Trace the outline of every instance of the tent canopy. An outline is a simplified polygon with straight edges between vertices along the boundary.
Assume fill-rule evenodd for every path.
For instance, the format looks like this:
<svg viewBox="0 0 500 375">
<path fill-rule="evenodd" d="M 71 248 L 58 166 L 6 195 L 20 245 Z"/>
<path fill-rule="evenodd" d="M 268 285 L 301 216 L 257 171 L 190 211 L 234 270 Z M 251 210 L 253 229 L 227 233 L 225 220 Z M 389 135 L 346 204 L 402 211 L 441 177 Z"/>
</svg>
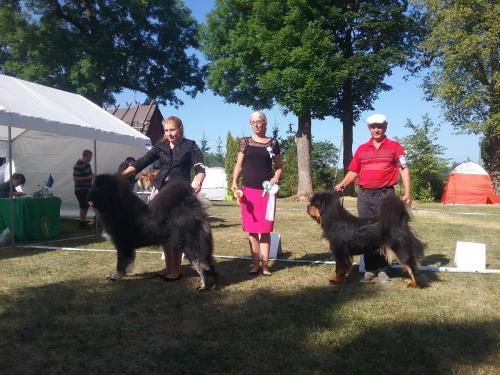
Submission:
<svg viewBox="0 0 500 375">
<path fill-rule="evenodd" d="M 12 158 L 15 162 L 15 171 L 24 174 L 27 180 L 23 190 L 31 195 L 51 174 L 55 181 L 51 191 L 62 199 L 62 214 L 69 211 L 72 215 L 78 212 L 77 202 L 73 192 L 74 184 L 72 178 L 73 166 L 85 148 L 94 151 L 94 140 L 96 150 L 95 159 L 98 173 L 115 173 L 119 165 L 128 156 L 138 157 L 144 154 L 150 144 L 150 139 L 82 96 L 17 79 L 0 74 L 0 156 L 8 156 L 8 129 L 11 129 Z"/>
<path fill-rule="evenodd" d="M 150 142 L 148 138 L 82 96 L 51 88 L 0 74 L 0 140 L 7 140 L 7 126 L 12 126 L 12 140 L 22 135 L 25 130 L 33 130 L 60 135 L 143 147 Z"/>
<path fill-rule="evenodd" d="M 485 204 L 500 203 L 500 199 L 496 196 L 491 178 L 483 168 L 477 164 L 472 162 L 464 162 L 456 167 L 449 175 L 441 200 L 443 204 Z"/>
</svg>

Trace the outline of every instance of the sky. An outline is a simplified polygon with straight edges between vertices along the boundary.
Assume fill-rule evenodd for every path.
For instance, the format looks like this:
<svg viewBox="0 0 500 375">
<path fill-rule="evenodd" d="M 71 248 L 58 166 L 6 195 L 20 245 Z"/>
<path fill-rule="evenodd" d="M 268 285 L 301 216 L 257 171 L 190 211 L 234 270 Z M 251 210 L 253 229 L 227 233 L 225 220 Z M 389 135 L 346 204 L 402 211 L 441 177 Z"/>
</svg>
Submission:
<svg viewBox="0 0 500 375">
<path fill-rule="evenodd" d="M 404 72 L 397 68 L 390 77 L 386 77 L 385 82 L 392 86 L 392 90 L 380 94 L 378 99 L 373 104 L 374 111 L 364 112 L 355 126 L 353 136 L 353 152 L 362 143 L 369 139 L 369 133 L 366 126 L 366 119 L 370 114 L 377 113 L 386 114 L 388 121 L 387 135 L 391 138 L 408 136 L 410 132 L 405 126 L 408 118 L 414 123 L 421 124 L 423 116 L 428 114 L 435 124 L 440 124 L 440 129 L 436 143 L 446 148 L 442 157 L 449 159 L 450 163 L 469 160 L 480 163 L 479 136 L 458 134 L 450 125 L 445 123 L 440 116 L 440 109 L 436 102 L 428 102 L 423 99 L 422 77 L 413 77 L 407 80 L 403 80 Z M 235 136 L 249 136 L 251 132 L 249 118 L 252 108 L 226 103 L 223 98 L 214 94 L 209 88 L 192 99 L 180 91 L 178 95 L 185 104 L 177 109 L 172 106 L 159 106 L 163 116 L 176 115 L 182 119 L 185 129 L 185 138 L 194 139 L 199 144 L 204 134 L 207 139 L 211 152 L 215 152 L 218 138 L 222 139 L 224 147 L 228 130 Z M 329 117 L 322 121 L 312 120 L 312 135 L 314 140 L 329 140 L 339 149 L 342 137 L 342 127 L 339 120 Z M 276 107 L 265 111 L 268 121 L 268 136 L 275 125 L 279 127 L 279 136 L 285 137 L 290 123 L 294 132 L 297 128 L 297 117 L 293 115 L 283 116 L 280 108 Z M 200 23 L 204 23 L 206 15 L 214 8 L 215 0 L 186 0 L 185 4 L 192 10 L 192 14 Z M 143 95 L 126 92 L 117 97 L 117 105 L 124 106 L 128 103 L 141 102 L 145 99 Z"/>
</svg>

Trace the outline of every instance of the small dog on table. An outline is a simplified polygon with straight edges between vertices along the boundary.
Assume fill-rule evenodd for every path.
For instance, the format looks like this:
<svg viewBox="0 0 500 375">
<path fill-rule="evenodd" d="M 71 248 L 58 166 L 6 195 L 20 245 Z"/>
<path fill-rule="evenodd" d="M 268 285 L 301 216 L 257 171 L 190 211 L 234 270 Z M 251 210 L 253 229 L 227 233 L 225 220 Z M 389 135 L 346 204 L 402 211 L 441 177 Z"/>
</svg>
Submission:
<svg viewBox="0 0 500 375">
<path fill-rule="evenodd" d="M 159 171 L 158 169 L 153 169 L 150 173 L 146 172 L 143 172 L 137 181 L 138 186 L 144 191 L 151 191 L 154 185 L 157 176 Z"/>
<path fill-rule="evenodd" d="M 416 276 L 418 269 L 418 262 L 423 256 L 425 245 L 413 232 L 408 223 L 410 218 L 404 202 L 394 196 L 390 196 L 384 199 L 378 216 L 372 219 L 366 218 L 359 218 L 349 213 L 343 206 L 338 193 L 332 191 L 315 193 L 307 207 L 307 213 L 320 224 L 323 231 L 323 238 L 329 243 L 329 247 L 335 259 L 336 265 L 335 271 L 330 280 L 331 285 L 344 283 L 346 278 L 351 271 L 354 255 L 380 252 L 388 258 L 395 256 L 403 266 L 409 277 L 406 282 L 408 287 L 418 287 Z"/>
</svg>

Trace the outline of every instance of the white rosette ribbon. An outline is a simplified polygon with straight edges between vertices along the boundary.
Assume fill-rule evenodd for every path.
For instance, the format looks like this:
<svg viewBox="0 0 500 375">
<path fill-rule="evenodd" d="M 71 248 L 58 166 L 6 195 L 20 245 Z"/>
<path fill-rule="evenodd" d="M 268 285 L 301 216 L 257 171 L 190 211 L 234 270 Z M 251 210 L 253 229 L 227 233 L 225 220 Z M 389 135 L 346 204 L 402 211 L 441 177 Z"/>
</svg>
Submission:
<svg viewBox="0 0 500 375">
<path fill-rule="evenodd" d="M 268 191 L 269 197 L 266 210 L 266 214 L 265 219 L 269 221 L 274 221 L 275 211 L 276 194 L 277 194 L 279 190 L 279 186 L 277 184 L 273 184 Z"/>
</svg>

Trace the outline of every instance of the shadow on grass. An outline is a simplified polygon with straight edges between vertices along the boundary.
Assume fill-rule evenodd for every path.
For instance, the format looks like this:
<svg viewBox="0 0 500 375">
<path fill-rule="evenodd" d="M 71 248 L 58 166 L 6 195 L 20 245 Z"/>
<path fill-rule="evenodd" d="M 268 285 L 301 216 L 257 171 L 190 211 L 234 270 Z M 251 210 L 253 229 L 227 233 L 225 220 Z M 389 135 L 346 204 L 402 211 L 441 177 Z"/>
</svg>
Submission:
<svg viewBox="0 0 500 375">
<path fill-rule="evenodd" d="M 352 302 L 361 303 L 378 291 L 350 284 L 342 288 L 308 287 L 296 292 L 280 292 L 264 288 L 236 293 L 227 293 L 216 290 L 209 293 L 196 293 L 185 283 L 166 284 L 160 281 L 142 280 L 126 280 L 116 283 L 98 282 L 94 279 L 83 279 L 20 290 L 13 296 L 0 295 L 2 306 L 2 319 L 0 323 L 0 367 L 6 373 L 207 373 L 255 374 L 260 373 L 374 374 L 396 374 L 449 373 L 461 368 L 494 361 L 498 342 L 498 321 L 483 321 L 456 323 L 437 321 L 406 321 L 404 315 L 385 320 L 379 319 L 377 324 L 361 312 L 344 311 Z"/>
<path fill-rule="evenodd" d="M 420 271 L 417 275 L 417 280 L 419 283 L 420 288 L 428 288 L 432 282 L 436 282 L 440 280 L 438 274 L 434 272 L 426 272 Z M 309 254 L 295 259 L 299 260 L 316 261 L 334 261 L 333 257 L 329 251 L 324 253 L 316 254 Z M 356 283 L 361 281 L 363 277 L 363 273 L 359 272 L 359 265 L 353 265 L 352 269 L 346 280 L 347 283 L 352 282 Z M 291 262 L 274 262 L 273 270 L 279 270 L 294 267 L 300 267 L 308 264 L 299 262 L 295 263 Z M 408 275 L 405 271 L 401 269 L 392 268 L 387 272 L 391 279 L 407 279 Z M 279 259 L 289 259 L 293 253 L 285 251 L 279 254 Z M 332 275 L 333 275 L 335 268 L 334 264 L 330 266 Z M 393 263 L 396 265 L 399 263 Z"/>
<path fill-rule="evenodd" d="M 450 263 L 450 259 L 449 259 L 443 254 L 431 254 L 433 255 L 426 256 L 423 258 L 422 263 L 424 265 L 428 265 L 445 266 L 449 264 Z"/>
<path fill-rule="evenodd" d="M 217 229 L 233 227 L 241 226 L 241 223 L 225 224 L 226 220 L 222 218 L 213 216 L 210 216 L 209 218 L 209 222 L 212 229 Z"/>
<path fill-rule="evenodd" d="M 65 247 L 77 247 L 106 242 L 107 240 L 99 234 L 96 235 L 94 232 L 86 230 L 78 233 L 65 234 L 68 236 L 60 236 L 60 237 L 43 241 L 29 242 L 23 243 L 21 242 L 16 244 L 16 247 L 0 247 L 0 259 L 6 259 L 27 256 L 32 256 L 36 254 L 54 251 L 58 251 L 55 249 L 44 249 L 30 248 L 30 246 Z"/>
<path fill-rule="evenodd" d="M 235 203 L 227 202 L 217 202 L 213 201 L 211 202 L 214 207 L 237 207 L 239 206 Z"/>
</svg>

